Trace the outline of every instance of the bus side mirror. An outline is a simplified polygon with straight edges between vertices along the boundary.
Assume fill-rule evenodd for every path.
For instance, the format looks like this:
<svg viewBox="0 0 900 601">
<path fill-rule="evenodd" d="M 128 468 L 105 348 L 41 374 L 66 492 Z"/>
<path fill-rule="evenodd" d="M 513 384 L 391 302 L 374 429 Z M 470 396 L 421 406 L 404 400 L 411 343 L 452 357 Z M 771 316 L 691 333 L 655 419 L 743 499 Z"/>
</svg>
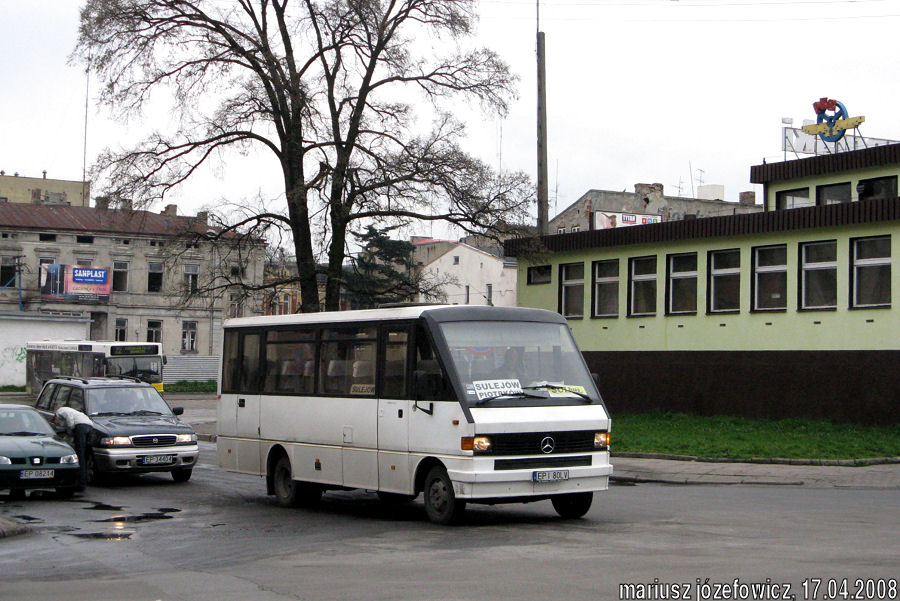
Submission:
<svg viewBox="0 0 900 601">
<path fill-rule="evenodd" d="M 167 357 L 166 355 L 162 355 L 162 361 L 163 365 L 167 365 Z"/>
<path fill-rule="evenodd" d="M 414 410 L 420 410 L 429 415 L 433 415 L 433 402 L 429 402 L 427 408 L 419 405 L 419 401 L 423 401 L 436 398 L 441 389 L 442 379 L 441 374 L 416 369 L 413 373 L 414 395 Z"/>
</svg>

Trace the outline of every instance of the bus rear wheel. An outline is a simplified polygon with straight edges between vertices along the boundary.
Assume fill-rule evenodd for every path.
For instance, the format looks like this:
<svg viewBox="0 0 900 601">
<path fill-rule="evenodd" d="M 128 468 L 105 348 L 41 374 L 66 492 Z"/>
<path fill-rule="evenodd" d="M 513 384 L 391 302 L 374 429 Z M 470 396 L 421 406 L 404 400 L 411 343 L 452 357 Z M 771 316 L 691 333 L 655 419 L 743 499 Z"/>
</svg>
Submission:
<svg viewBox="0 0 900 601">
<path fill-rule="evenodd" d="M 554 508 L 561 517 L 567 519 L 574 519 L 583 517 L 589 510 L 592 504 L 593 496 L 593 492 L 586 492 L 584 493 L 574 493 L 555 495 L 551 499 Z"/>
<path fill-rule="evenodd" d="M 435 465 L 428 473 L 425 480 L 424 493 L 424 499 L 426 512 L 430 521 L 436 524 L 445 525 L 457 522 L 462 518 L 466 505 L 465 501 L 456 499 L 452 483 L 444 467 Z"/>
<path fill-rule="evenodd" d="M 312 483 L 298 481 L 293 479 L 290 461 L 287 456 L 283 456 L 276 462 L 273 472 L 273 487 L 277 503 L 284 507 L 312 506 L 317 504 L 321 499 L 322 490 L 320 486 Z"/>
</svg>

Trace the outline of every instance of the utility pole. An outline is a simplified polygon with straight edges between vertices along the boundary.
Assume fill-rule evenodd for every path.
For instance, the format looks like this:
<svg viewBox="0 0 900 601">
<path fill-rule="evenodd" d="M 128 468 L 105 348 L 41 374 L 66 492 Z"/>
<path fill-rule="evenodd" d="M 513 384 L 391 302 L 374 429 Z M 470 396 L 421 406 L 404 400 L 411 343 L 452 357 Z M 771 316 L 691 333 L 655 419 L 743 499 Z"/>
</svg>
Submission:
<svg viewBox="0 0 900 601">
<path fill-rule="evenodd" d="M 549 231 L 549 209 L 547 163 L 547 131 L 546 98 L 545 49 L 544 33 L 540 31 L 539 16 L 540 0 L 536 0 L 537 14 L 537 37 L 536 41 L 537 61 L 537 81 L 538 87 L 537 116 L 537 192 L 538 212 L 537 227 L 539 235 L 547 235 Z"/>
</svg>

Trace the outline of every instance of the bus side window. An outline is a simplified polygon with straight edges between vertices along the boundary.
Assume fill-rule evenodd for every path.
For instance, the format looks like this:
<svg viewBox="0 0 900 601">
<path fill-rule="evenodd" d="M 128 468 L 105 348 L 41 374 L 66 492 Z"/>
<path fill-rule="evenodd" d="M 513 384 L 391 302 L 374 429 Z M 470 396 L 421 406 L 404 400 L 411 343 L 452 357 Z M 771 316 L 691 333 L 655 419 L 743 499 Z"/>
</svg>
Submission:
<svg viewBox="0 0 900 601">
<path fill-rule="evenodd" d="M 449 385 L 448 378 L 443 374 L 435 352 L 423 328 L 420 325 L 416 330 L 416 352 L 414 370 L 440 376 L 440 384 L 434 399 L 427 400 L 453 400 L 453 395 Z"/>
<path fill-rule="evenodd" d="M 260 367 L 260 335 L 256 333 L 252 334 L 245 334 L 243 337 L 243 344 L 242 363 L 240 373 L 240 377 L 239 392 L 255 393 L 259 391 Z"/>
<path fill-rule="evenodd" d="M 405 325 L 401 330 L 389 329 L 384 330 L 385 338 L 385 363 L 382 371 L 383 375 L 381 396 L 385 398 L 407 398 L 406 376 L 407 378 L 408 336 L 407 329 Z"/>
</svg>

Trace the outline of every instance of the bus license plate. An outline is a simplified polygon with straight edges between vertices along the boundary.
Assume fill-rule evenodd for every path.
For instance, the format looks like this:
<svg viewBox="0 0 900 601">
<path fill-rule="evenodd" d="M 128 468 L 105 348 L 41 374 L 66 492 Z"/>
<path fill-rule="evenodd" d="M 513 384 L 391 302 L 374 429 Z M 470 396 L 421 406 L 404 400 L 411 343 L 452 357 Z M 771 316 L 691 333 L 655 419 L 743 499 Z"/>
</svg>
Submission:
<svg viewBox="0 0 900 601">
<path fill-rule="evenodd" d="M 166 465 L 175 463 L 176 459 L 176 455 L 152 455 L 150 456 L 142 456 L 138 457 L 138 465 Z"/>
<path fill-rule="evenodd" d="M 40 470 L 22 470 L 20 473 L 20 479 L 50 479 L 54 477 L 55 471 L 52 469 L 44 469 Z"/>
<path fill-rule="evenodd" d="M 569 479 L 569 470 L 542 470 L 533 472 L 533 482 L 551 482 L 567 480 Z"/>
</svg>

